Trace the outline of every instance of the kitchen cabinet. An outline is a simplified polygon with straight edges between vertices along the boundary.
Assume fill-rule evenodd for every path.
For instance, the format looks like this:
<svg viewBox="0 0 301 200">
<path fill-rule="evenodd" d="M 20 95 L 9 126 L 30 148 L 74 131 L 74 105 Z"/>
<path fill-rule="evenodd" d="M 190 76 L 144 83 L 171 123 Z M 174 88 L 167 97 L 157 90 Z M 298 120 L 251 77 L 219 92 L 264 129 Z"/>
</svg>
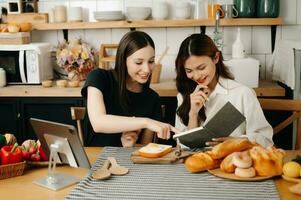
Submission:
<svg viewBox="0 0 301 200">
<path fill-rule="evenodd" d="M 8 132 L 13 134 L 16 136 L 18 143 L 22 143 L 25 139 L 35 139 L 37 138 L 31 126 L 29 119 L 33 117 L 34 118 L 44 119 L 61 123 L 71 124 L 76 126 L 76 122 L 71 119 L 70 107 L 75 106 L 84 106 L 84 99 L 81 97 L 1 97 L 0 100 L 0 135 Z M 162 111 L 163 116 L 162 120 L 171 124 L 174 125 L 175 115 L 176 105 L 177 107 L 176 97 L 161 97 Z"/>
<path fill-rule="evenodd" d="M 11 98 L 0 98 L 0 134 L 3 134 L 7 132 L 14 133 L 17 138 L 21 138 L 20 132 L 19 130 L 20 126 L 18 125 L 20 117 L 19 110 L 19 104 Z"/>
<path fill-rule="evenodd" d="M 36 137 L 29 120 L 31 117 L 54 121 L 56 122 L 69 124 L 76 125 L 75 121 L 71 120 L 70 107 L 73 106 L 83 106 L 83 101 L 81 98 L 47 97 L 36 97 L 28 98 L 2 97 L 0 100 L 0 108 L 1 112 L 0 119 L 0 133 L 8 132 L 13 133 L 16 137 L 18 142 L 21 143 L 27 139 L 36 139 Z"/>
</svg>

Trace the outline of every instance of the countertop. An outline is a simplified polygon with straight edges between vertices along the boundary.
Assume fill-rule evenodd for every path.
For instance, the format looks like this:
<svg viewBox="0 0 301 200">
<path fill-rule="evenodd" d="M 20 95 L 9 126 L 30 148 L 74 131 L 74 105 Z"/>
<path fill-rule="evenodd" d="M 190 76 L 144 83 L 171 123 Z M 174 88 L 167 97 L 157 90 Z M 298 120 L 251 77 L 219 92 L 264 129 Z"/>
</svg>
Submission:
<svg viewBox="0 0 301 200">
<path fill-rule="evenodd" d="M 52 87 L 46 88 L 40 85 L 11 85 L 1 88 L 0 89 L 0 97 L 81 97 L 80 91 L 81 87 L 85 82 L 81 82 L 79 87 L 71 88 L 73 87 L 64 87 L 62 88 L 58 87 L 54 84 Z M 285 96 L 285 89 L 277 84 L 276 82 L 266 81 L 259 81 L 259 87 L 254 89 L 258 97 L 259 96 L 264 96 L 268 97 L 279 96 Z M 166 81 L 154 84 L 151 84 L 151 88 L 155 90 L 161 97 L 174 97 L 177 95 L 177 91 L 175 82 L 171 80 Z"/>
</svg>

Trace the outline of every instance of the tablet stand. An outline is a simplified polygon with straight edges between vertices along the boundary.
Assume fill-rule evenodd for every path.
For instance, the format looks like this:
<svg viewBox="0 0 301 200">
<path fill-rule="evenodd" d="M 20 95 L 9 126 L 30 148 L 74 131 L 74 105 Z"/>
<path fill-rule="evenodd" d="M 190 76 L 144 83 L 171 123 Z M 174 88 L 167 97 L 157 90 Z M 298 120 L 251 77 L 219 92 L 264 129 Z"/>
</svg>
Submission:
<svg viewBox="0 0 301 200">
<path fill-rule="evenodd" d="M 58 152 L 63 152 L 67 154 L 72 153 L 70 146 L 66 138 L 63 139 L 55 136 L 50 136 L 49 141 L 55 140 L 55 142 L 50 145 L 50 153 L 48 169 L 48 174 L 46 178 L 39 179 L 33 182 L 36 184 L 47 188 L 53 190 L 59 190 L 76 183 L 80 180 L 76 177 L 65 174 L 60 173 L 56 173 L 56 164 L 59 159 L 58 154 Z M 76 164 L 76 162 L 73 157 L 71 158 L 67 156 L 70 165 L 75 162 Z"/>
</svg>

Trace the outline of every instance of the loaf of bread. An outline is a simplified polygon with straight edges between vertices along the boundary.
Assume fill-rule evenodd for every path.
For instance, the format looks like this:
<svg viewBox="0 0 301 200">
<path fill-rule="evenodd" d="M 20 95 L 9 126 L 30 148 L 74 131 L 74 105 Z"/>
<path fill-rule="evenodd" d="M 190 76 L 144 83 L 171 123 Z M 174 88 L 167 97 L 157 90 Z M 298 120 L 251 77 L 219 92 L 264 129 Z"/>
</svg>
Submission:
<svg viewBox="0 0 301 200">
<path fill-rule="evenodd" d="M 200 152 L 202 153 L 197 153 L 189 157 L 185 160 L 185 166 L 187 170 L 193 173 L 198 172 L 204 171 L 210 169 L 214 169 L 219 167 L 221 161 L 219 160 L 214 159 L 209 155 L 206 153 Z"/>
<path fill-rule="evenodd" d="M 262 176 L 277 176 L 282 174 L 283 158 L 285 154 L 285 152 L 281 149 L 277 149 L 274 147 L 270 147 L 266 149 L 260 146 L 255 146 L 250 150 L 250 154 L 253 161 L 253 166 L 255 169 L 257 175 Z"/>
<path fill-rule="evenodd" d="M 234 139 L 229 139 L 213 147 L 211 151 L 208 152 L 209 155 L 214 159 L 221 159 L 225 157 L 234 152 L 238 152 L 250 149 L 255 145 L 248 140 L 249 139 L 243 138 L 232 138 Z"/>
</svg>

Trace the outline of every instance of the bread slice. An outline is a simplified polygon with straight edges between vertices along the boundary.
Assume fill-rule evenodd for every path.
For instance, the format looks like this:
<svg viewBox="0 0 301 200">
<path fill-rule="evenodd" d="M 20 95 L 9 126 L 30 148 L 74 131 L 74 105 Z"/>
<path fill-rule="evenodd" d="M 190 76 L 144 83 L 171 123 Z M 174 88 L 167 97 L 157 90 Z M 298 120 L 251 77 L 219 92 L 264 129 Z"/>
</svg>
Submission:
<svg viewBox="0 0 301 200">
<path fill-rule="evenodd" d="M 153 143 L 149 143 L 149 144 L 143 147 L 138 150 L 140 156 L 148 158 L 156 158 L 161 157 L 172 151 L 172 146 L 170 145 L 165 145 Z"/>
</svg>

